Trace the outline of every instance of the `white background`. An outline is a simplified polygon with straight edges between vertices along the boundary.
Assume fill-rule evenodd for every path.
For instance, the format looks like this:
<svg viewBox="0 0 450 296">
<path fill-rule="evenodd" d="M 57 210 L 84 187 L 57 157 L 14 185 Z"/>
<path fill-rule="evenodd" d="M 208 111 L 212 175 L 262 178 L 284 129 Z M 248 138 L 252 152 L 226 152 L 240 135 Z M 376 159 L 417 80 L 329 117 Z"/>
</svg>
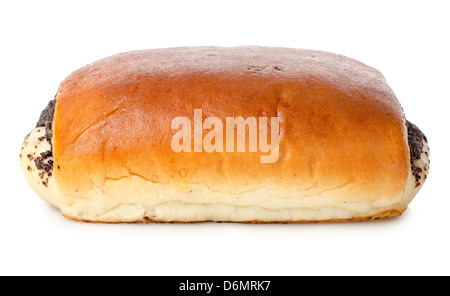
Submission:
<svg viewBox="0 0 450 296">
<path fill-rule="evenodd" d="M 0 37 L 1 125 L 3 129 L 1 152 L 0 274 L 7 275 L 450 275 L 450 198 L 448 188 L 450 163 L 448 154 L 450 143 L 448 130 L 450 69 L 449 46 L 450 12 L 449 1 L 221 1 L 127 1 L 2 1 L 0 5 Z M 54 96 L 60 82 L 73 71 L 93 61 L 116 53 L 133 50 L 188 45 L 262 45 L 317 49 L 340 53 L 357 59 L 381 71 L 397 95 L 409 120 L 418 125 L 427 135 L 431 149 L 431 171 L 425 186 L 401 217 L 385 221 L 341 224 L 278 225 L 205 224 L 183 225 L 161 224 L 133 225 L 99 225 L 74 222 L 62 217 L 59 211 L 42 201 L 27 184 L 20 170 L 18 153 L 24 137 L 34 126 L 41 111 Z"/>
</svg>

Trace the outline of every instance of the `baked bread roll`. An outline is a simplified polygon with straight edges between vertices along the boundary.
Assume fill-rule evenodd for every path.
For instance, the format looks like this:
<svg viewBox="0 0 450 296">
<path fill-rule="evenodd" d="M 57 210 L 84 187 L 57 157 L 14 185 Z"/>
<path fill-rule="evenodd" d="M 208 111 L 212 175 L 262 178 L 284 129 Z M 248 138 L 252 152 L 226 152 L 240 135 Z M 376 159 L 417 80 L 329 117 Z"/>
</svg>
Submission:
<svg viewBox="0 0 450 296">
<path fill-rule="evenodd" d="M 357 61 L 340 55 L 320 51 L 264 47 L 185 47 L 137 51 L 119 54 L 90 64 L 74 72 L 61 83 L 55 98 L 42 113 L 38 123 L 23 143 L 20 163 L 28 182 L 41 198 L 59 208 L 64 216 L 74 220 L 94 222 L 190 222 L 213 221 L 248 222 L 312 222 L 369 220 L 397 216 L 403 212 L 424 183 L 429 169 L 429 150 L 426 138 L 418 128 L 406 120 L 399 102 L 380 72 Z"/>
</svg>

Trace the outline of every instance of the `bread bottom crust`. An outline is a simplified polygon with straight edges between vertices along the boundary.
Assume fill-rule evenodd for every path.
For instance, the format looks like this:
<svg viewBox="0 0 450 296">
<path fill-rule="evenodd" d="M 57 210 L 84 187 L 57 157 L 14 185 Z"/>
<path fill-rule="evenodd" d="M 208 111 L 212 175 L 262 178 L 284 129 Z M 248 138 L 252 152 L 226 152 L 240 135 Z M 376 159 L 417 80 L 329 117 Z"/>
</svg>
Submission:
<svg viewBox="0 0 450 296">
<path fill-rule="evenodd" d="M 378 220 L 382 219 L 393 218 L 401 215 L 405 211 L 393 210 L 384 210 L 384 211 L 371 215 L 365 216 L 346 218 L 337 218 L 321 220 L 287 220 L 279 221 L 275 220 L 271 221 L 257 220 L 235 221 L 217 221 L 213 220 L 185 221 L 178 220 L 170 221 L 163 221 L 155 219 L 147 218 L 141 220 L 122 222 L 117 222 L 99 221 L 86 219 L 82 219 L 64 214 L 63 216 L 71 220 L 79 222 L 103 224 L 135 224 L 152 223 L 157 224 L 161 223 L 166 224 L 181 224 L 204 223 L 233 223 L 256 224 L 304 224 L 327 223 L 335 223 L 354 222 L 367 221 Z"/>
</svg>

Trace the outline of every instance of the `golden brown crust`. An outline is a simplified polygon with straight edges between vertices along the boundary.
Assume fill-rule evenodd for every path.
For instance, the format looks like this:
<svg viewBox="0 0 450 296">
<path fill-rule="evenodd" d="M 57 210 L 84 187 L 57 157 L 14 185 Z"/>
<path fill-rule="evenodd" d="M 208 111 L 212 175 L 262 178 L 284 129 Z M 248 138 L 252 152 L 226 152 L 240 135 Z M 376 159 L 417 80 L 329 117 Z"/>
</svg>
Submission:
<svg viewBox="0 0 450 296">
<path fill-rule="evenodd" d="M 169 184 L 181 192 L 190 190 L 190 184 L 203 184 L 212 191 L 237 193 L 261 188 L 280 189 L 290 192 L 304 191 L 313 196 L 335 189 L 335 202 L 399 200 L 405 187 L 410 167 L 405 120 L 401 107 L 394 94 L 378 71 L 352 59 L 325 52 L 295 49 L 258 47 L 242 47 L 232 48 L 202 47 L 198 48 L 179 48 L 139 51 L 121 54 L 95 62 L 73 73 L 61 85 L 58 92 L 54 124 L 54 137 L 55 179 L 62 194 L 81 197 L 95 188 L 102 188 L 107 180 L 117 180 L 129 176 L 139 176 L 150 182 Z M 203 119 L 209 116 L 219 117 L 225 122 L 226 117 L 279 117 L 281 122 L 280 154 L 278 162 L 271 164 L 260 164 L 261 153 L 175 153 L 171 148 L 170 142 L 175 131 L 171 129 L 171 120 L 180 115 L 192 119 L 195 107 L 203 109 Z"/>
</svg>

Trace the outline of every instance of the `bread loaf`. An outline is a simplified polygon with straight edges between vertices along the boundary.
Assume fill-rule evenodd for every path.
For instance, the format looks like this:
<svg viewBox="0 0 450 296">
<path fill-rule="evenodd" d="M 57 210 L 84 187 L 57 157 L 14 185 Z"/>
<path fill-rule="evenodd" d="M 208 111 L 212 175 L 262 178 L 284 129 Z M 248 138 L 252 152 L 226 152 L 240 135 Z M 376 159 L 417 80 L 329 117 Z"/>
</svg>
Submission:
<svg viewBox="0 0 450 296">
<path fill-rule="evenodd" d="M 61 84 L 55 98 L 43 112 L 37 126 L 26 139 L 21 150 L 21 165 L 28 182 L 40 197 L 61 209 L 64 216 L 75 220 L 95 222 L 190 222 L 213 221 L 248 222 L 309 222 L 366 220 L 396 216 L 402 213 L 423 184 L 429 169 L 429 152 L 426 138 L 415 125 L 407 122 L 399 102 L 380 72 L 358 61 L 339 55 L 320 51 L 265 47 L 184 47 L 136 51 L 115 55 L 90 64 L 69 75 Z"/>
</svg>

